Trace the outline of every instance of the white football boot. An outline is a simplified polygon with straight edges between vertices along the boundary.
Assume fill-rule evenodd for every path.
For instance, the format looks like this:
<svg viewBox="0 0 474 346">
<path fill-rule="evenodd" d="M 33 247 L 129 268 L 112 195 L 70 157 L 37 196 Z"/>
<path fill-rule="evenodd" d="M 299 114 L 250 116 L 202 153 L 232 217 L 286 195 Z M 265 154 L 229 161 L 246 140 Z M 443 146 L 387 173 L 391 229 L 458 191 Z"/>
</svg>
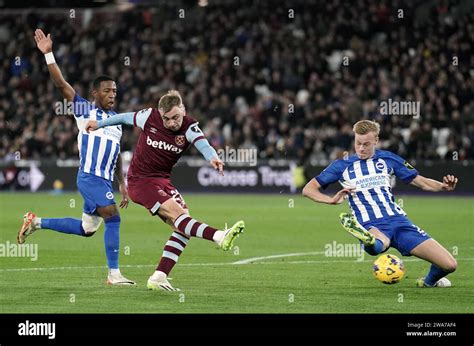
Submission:
<svg viewBox="0 0 474 346">
<path fill-rule="evenodd" d="M 421 288 L 428 287 L 445 288 L 452 287 L 450 280 L 445 277 L 444 277 L 440 279 L 432 286 L 430 286 L 425 283 L 425 278 L 420 278 L 416 280 L 416 286 Z"/>
<path fill-rule="evenodd" d="M 35 230 L 39 228 L 38 225 L 38 219 L 35 214 L 31 212 L 28 212 L 24 215 L 23 220 L 23 224 L 17 235 L 17 243 L 19 244 L 23 244 L 28 236 L 32 234 Z"/>
<path fill-rule="evenodd" d="M 443 277 L 435 283 L 434 287 L 438 287 L 443 288 L 452 287 L 450 280 L 445 277 Z"/>
<path fill-rule="evenodd" d="M 136 285 L 136 283 L 134 281 L 130 280 L 123 276 L 120 272 L 116 273 L 114 273 L 112 274 L 109 270 L 109 273 L 107 277 L 107 281 L 106 281 L 108 285 L 120 285 L 125 286 Z"/>
<path fill-rule="evenodd" d="M 162 275 L 158 277 L 151 275 L 153 276 L 150 276 L 147 282 L 147 288 L 150 290 L 161 290 L 169 292 L 175 292 L 182 291 L 178 288 L 175 288 L 171 285 L 166 276 Z"/>
</svg>

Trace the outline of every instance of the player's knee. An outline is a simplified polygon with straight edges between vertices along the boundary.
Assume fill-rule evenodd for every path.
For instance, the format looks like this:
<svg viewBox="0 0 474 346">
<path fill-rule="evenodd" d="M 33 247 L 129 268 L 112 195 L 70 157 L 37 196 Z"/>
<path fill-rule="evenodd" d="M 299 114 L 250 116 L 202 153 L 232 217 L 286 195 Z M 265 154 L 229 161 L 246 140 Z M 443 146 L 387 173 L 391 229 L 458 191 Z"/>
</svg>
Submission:
<svg viewBox="0 0 474 346">
<path fill-rule="evenodd" d="M 175 222 L 178 218 L 178 217 L 182 215 L 184 213 L 175 213 L 167 218 L 169 219 L 167 220 L 171 220 L 170 221 L 173 226 Z"/>
<path fill-rule="evenodd" d="M 159 215 L 168 220 L 173 224 L 179 216 L 187 212 L 177 203 L 172 199 L 169 199 L 169 200 L 162 204 L 159 210 Z"/>
<path fill-rule="evenodd" d="M 95 231 L 88 233 L 84 230 L 83 236 L 85 237 L 89 237 L 93 236 L 96 232 Z"/>
<path fill-rule="evenodd" d="M 102 221 L 102 218 L 98 216 L 92 215 L 87 214 L 83 213 L 82 220 L 82 227 L 84 231 L 84 236 L 87 237 L 94 235 L 98 228 L 99 228 Z"/>
<path fill-rule="evenodd" d="M 302 196 L 304 196 L 304 197 L 308 196 L 309 189 L 307 184 L 302 190 Z"/>
<path fill-rule="evenodd" d="M 116 215 L 119 215 L 119 212 L 115 204 L 114 204 L 112 205 L 111 205 L 104 207 L 97 208 L 97 213 L 105 220 L 110 218 Z"/>
<path fill-rule="evenodd" d="M 453 272 L 457 269 L 457 263 L 456 259 L 452 258 L 443 266 L 445 267 L 441 268 L 446 272 L 452 273 Z"/>
</svg>

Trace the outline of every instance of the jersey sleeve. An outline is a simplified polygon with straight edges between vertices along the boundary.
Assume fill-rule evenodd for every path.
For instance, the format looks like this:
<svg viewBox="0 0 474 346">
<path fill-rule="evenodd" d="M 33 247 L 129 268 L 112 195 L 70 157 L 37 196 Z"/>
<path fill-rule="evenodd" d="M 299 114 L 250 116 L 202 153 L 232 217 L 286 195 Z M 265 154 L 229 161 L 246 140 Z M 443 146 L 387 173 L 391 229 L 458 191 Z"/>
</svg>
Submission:
<svg viewBox="0 0 474 346">
<path fill-rule="evenodd" d="M 120 124 L 133 125 L 134 112 L 128 112 L 126 113 L 122 113 L 116 114 L 106 119 L 101 120 L 97 122 L 97 126 L 98 128 L 102 128 L 108 126 L 118 125 Z"/>
<path fill-rule="evenodd" d="M 94 108 L 93 104 L 76 93 L 74 96 L 73 103 L 73 113 L 76 118 L 88 118 L 90 110 Z"/>
<path fill-rule="evenodd" d="M 315 178 L 321 186 L 323 189 L 330 185 L 331 184 L 337 182 L 341 178 L 343 170 L 344 170 L 344 164 L 340 161 L 342 160 L 338 160 L 333 162 L 327 167 L 317 176 Z"/>
<path fill-rule="evenodd" d="M 207 161 L 209 161 L 214 158 L 218 158 L 218 155 L 214 148 L 210 145 L 208 141 L 204 138 L 203 140 L 196 141 L 194 144 L 195 146 L 201 153 Z"/>
<path fill-rule="evenodd" d="M 197 141 L 201 139 L 205 139 L 205 137 L 203 133 L 199 127 L 198 128 L 198 124 L 200 123 L 196 122 L 192 124 L 191 124 L 187 130 L 185 134 L 186 138 L 189 143 L 193 144 Z"/>
<path fill-rule="evenodd" d="M 393 170 L 395 175 L 399 178 L 405 183 L 410 183 L 419 173 L 412 165 L 398 155 L 389 152 L 389 156 Z"/>
<path fill-rule="evenodd" d="M 143 131 L 144 129 L 144 127 L 148 119 L 152 113 L 153 109 L 151 108 L 146 108 L 148 109 L 143 109 L 134 113 L 133 120 L 133 125 L 142 129 Z"/>
</svg>

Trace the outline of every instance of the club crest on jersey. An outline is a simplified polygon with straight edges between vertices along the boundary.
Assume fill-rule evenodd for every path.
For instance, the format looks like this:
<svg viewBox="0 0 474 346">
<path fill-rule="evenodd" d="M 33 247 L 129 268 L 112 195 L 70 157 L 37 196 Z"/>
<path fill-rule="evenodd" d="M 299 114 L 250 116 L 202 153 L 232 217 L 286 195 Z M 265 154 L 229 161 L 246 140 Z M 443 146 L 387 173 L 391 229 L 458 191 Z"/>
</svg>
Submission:
<svg viewBox="0 0 474 346">
<path fill-rule="evenodd" d="M 152 127 L 151 126 L 150 131 L 151 133 L 155 134 L 158 130 L 156 128 Z"/>
<path fill-rule="evenodd" d="M 178 146 L 183 146 L 185 143 L 185 136 L 183 135 L 177 135 L 179 136 L 175 136 L 175 141 Z"/>
<path fill-rule="evenodd" d="M 385 169 L 385 165 L 384 163 L 379 161 L 379 162 L 376 163 L 375 166 L 377 170 L 382 171 Z"/>
</svg>

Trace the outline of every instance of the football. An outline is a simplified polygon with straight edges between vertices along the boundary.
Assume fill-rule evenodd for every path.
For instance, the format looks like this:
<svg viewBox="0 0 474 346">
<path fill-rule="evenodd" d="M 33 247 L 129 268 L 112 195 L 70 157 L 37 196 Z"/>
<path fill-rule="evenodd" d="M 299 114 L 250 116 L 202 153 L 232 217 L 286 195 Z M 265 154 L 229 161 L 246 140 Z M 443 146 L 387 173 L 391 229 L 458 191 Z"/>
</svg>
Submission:
<svg viewBox="0 0 474 346">
<path fill-rule="evenodd" d="M 403 262 L 396 255 L 386 254 L 379 257 L 374 263 L 373 269 L 373 273 L 376 279 L 383 283 L 388 284 L 394 284 L 400 282 L 403 278 L 405 274 L 405 270 Z"/>
</svg>

